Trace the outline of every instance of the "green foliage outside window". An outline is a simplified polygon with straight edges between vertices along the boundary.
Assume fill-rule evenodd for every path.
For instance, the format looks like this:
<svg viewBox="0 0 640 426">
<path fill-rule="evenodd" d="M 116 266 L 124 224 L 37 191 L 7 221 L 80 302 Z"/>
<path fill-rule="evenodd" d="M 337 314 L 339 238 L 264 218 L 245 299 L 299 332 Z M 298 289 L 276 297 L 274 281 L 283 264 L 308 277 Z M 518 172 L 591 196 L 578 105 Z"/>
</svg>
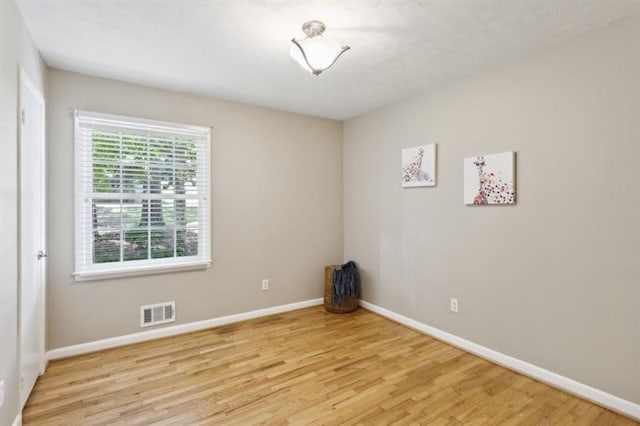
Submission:
<svg viewBox="0 0 640 426">
<path fill-rule="evenodd" d="M 196 193 L 196 144 L 188 139 L 154 137 L 105 132 L 94 132 L 92 139 L 93 196 L 92 203 L 93 255 L 94 263 L 102 263 L 198 255 L 198 199 L 188 196 Z"/>
</svg>

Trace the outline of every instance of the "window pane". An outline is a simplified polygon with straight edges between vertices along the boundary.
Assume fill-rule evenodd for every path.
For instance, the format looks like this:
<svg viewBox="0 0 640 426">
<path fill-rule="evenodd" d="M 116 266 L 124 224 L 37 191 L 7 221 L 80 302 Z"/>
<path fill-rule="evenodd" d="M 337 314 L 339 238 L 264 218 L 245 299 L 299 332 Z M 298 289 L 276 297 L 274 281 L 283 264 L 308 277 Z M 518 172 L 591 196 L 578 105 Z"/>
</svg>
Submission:
<svg viewBox="0 0 640 426">
<path fill-rule="evenodd" d="M 93 132 L 93 141 L 92 148 L 94 160 L 109 160 L 116 163 L 121 159 L 120 146 L 120 135 L 111 133 L 97 132 Z"/>
<path fill-rule="evenodd" d="M 141 202 L 134 200 L 128 200 L 124 199 L 122 206 L 122 225 L 125 230 L 129 230 L 137 228 L 140 226 L 142 210 L 142 206 Z"/>
<path fill-rule="evenodd" d="M 176 231 L 176 238 L 177 242 L 176 247 L 176 252 L 177 256 L 194 256 L 198 254 L 198 232 L 197 228 L 189 228 L 185 229 Z"/>
<path fill-rule="evenodd" d="M 174 205 L 174 226 L 180 228 L 184 228 L 186 225 L 186 200 L 182 199 L 177 199 L 173 201 Z"/>
<path fill-rule="evenodd" d="M 124 261 L 148 259 L 148 241 L 149 237 L 147 228 L 140 225 L 142 220 L 141 216 L 142 212 L 142 204 L 134 200 L 125 200 L 122 207 L 123 215 L 124 245 Z"/>
<path fill-rule="evenodd" d="M 96 231 L 93 233 L 94 243 L 93 263 L 101 263 L 118 262 L 120 261 L 121 247 L 121 231 Z"/>
<path fill-rule="evenodd" d="M 99 263 L 116 262 L 120 261 L 121 247 L 121 232 L 120 228 L 121 218 L 121 201 L 118 199 L 109 199 L 105 200 L 95 199 L 92 202 L 93 241 L 93 255 L 94 263 Z"/>
<path fill-rule="evenodd" d="M 185 194 L 189 187 L 189 192 L 193 194 L 194 192 L 196 176 L 196 148 L 194 142 L 182 139 L 176 141 L 175 152 L 175 188 L 176 194 Z"/>
<path fill-rule="evenodd" d="M 124 135 L 122 139 L 122 159 L 126 162 L 136 163 L 142 160 L 146 159 L 147 151 L 147 145 L 146 138 L 138 137 L 136 136 Z"/>
<path fill-rule="evenodd" d="M 151 258 L 159 258 L 174 257 L 174 229 L 158 229 L 156 230 L 151 230 Z"/>
<path fill-rule="evenodd" d="M 155 227 L 164 226 L 164 221 L 162 205 L 162 200 L 158 199 L 143 199 L 139 225 L 144 227 L 149 226 Z"/>
<path fill-rule="evenodd" d="M 176 217 L 175 204 L 178 203 L 178 200 L 168 199 L 162 200 L 162 205 L 163 219 L 166 227 L 174 227 L 176 222 Z"/>
<path fill-rule="evenodd" d="M 149 149 L 152 154 L 151 161 L 163 161 L 169 159 L 173 156 L 173 139 L 163 138 L 149 138 Z"/>
<path fill-rule="evenodd" d="M 178 256 L 197 256 L 198 252 L 198 227 L 189 227 L 184 231 L 185 235 L 185 240 L 181 252 Z"/>
<path fill-rule="evenodd" d="M 148 178 L 146 169 L 143 164 L 129 163 L 125 163 L 122 167 L 122 193 L 143 193 L 146 185 L 148 185 Z M 95 167 L 94 172 L 95 174 Z"/>
<path fill-rule="evenodd" d="M 119 230 L 121 225 L 121 199 L 94 199 L 92 203 L 93 215 L 93 226 L 94 230 L 117 229 Z"/>
<path fill-rule="evenodd" d="M 119 188 L 121 183 L 121 165 L 97 161 L 93 165 L 93 184 L 94 192 L 99 192 L 103 193 L 108 192 L 119 192 Z"/>
<path fill-rule="evenodd" d="M 148 251 L 149 233 L 148 229 L 136 228 L 124 230 L 124 237 L 125 242 L 124 251 L 124 261 L 148 259 L 149 255 Z"/>
</svg>

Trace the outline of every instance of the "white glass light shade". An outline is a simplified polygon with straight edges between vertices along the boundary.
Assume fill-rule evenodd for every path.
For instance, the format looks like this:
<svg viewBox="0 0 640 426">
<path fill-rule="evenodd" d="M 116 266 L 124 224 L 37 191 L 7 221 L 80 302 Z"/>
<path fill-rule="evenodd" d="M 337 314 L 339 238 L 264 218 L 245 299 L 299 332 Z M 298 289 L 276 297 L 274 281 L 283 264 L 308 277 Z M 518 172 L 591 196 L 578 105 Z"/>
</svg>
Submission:
<svg viewBox="0 0 640 426">
<path fill-rule="evenodd" d="M 321 37 L 305 38 L 298 42 L 304 51 L 308 62 L 312 69 L 309 68 L 301 51 L 296 45 L 292 46 L 290 53 L 291 57 L 299 63 L 301 67 L 311 72 L 324 70 L 332 65 L 336 59 L 343 51 L 343 47 L 336 41 L 329 38 Z"/>
</svg>

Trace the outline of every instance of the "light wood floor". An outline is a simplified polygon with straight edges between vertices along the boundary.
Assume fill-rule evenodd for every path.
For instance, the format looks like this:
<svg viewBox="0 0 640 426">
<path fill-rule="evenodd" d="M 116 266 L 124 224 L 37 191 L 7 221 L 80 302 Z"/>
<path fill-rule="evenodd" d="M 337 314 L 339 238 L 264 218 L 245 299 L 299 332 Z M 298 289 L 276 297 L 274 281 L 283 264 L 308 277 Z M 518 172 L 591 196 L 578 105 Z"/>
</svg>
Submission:
<svg viewBox="0 0 640 426">
<path fill-rule="evenodd" d="M 487 425 L 510 424 L 535 425 L 638 425 L 634 421 L 471 355 L 362 309 L 347 315 L 328 314 L 320 306 L 216 328 L 52 362 L 47 371 L 38 381 L 23 413 L 25 425 L 113 425 L 162 424 L 191 425 L 228 424 L 364 424 Z"/>
</svg>

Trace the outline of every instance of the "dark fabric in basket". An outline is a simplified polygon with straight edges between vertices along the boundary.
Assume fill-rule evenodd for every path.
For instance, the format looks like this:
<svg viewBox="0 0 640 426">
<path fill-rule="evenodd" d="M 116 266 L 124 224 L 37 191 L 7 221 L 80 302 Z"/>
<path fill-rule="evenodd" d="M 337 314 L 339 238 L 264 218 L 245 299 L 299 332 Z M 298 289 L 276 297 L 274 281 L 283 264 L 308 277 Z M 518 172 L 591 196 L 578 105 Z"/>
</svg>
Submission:
<svg viewBox="0 0 640 426">
<path fill-rule="evenodd" d="M 334 303 L 340 304 L 350 298 L 359 297 L 360 293 L 360 278 L 357 267 L 354 261 L 350 261 L 346 263 L 339 269 L 334 270 L 333 279 L 333 297 Z"/>
</svg>

